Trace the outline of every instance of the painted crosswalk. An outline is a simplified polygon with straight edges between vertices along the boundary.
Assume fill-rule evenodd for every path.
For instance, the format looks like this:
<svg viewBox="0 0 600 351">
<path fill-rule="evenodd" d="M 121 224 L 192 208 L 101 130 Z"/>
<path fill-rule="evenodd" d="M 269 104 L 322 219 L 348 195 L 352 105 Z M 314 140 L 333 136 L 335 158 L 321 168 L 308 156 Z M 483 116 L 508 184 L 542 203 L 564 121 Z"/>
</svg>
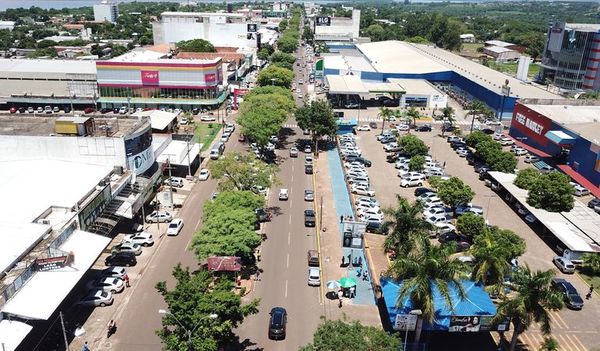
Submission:
<svg viewBox="0 0 600 351">
<path fill-rule="evenodd" d="M 552 323 L 552 336 L 559 344 L 558 351 L 586 351 L 590 350 L 583 343 L 578 335 L 586 332 L 572 330 L 567 322 L 562 318 L 558 312 L 550 312 L 550 316 Z M 519 343 L 522 350 L 533 351 L 539 350 L 545 341 L 545 337 L 540 331 L 540 325 L 537 323 L 533 323 L 527 331 L 519 336 Z M 491 333 L 497 345 L 500 341 L 500 336 L 496 333 Z M 508 342 L 512 337 L 512 332 L 510 331 L 504 334 L 506 339 Z"/>
<path fill-rule="evenodd" d="M 357 123 L 360 125 L 362 123 L 374 122 L 381 123 L 383 119 L 379 118 L 372 117 L 370 118 L 360 118 Z M 431 121 L 422 122 L 424 121 L 418 121 L 417 124 L 421 124 L 426 123 L 439 125 L 443 124 L 443 121 L 435 120 Z M 464 120 L 461 120 L 453 122 L 454 125 L 470 125 L 472 121 Z M 397 123 L 400 121 L 386 121 L 386 123 Z"/>
</svg>

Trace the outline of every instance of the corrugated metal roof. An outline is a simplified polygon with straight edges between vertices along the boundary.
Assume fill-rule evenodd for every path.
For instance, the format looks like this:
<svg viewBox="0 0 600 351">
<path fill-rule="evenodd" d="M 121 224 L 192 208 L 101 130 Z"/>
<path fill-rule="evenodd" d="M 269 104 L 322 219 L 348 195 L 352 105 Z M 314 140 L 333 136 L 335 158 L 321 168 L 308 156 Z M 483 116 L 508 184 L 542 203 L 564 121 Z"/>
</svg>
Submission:
<svg viewBox="0 0 600 351">
<path fill-rule="evenodd" d="M 369 91 L 363 84 L 359 76 L 353 75 L 326 75 L 327 83 L 329 87 L 329 94 L 365 94 L 369 92 Z"/>
<path fill-rule="evenodd" d="M 83 74 L 96 74 L 96 61 L 60 60 L 28 59 L 0 59 L 0 72 L 16 72 L 39 73 L 41 74 L 46 73 Z"/>
</svg>

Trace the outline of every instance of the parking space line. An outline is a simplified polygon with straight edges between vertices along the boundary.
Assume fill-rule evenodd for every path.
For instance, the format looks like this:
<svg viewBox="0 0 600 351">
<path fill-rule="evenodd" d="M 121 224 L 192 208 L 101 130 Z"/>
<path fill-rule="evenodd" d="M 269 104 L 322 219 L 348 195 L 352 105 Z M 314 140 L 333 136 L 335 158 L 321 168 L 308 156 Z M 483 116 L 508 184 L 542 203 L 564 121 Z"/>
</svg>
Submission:
<svg viewBox="0 0 600 351">
<path fill-rule="evenodd" d="M 532 350 L 537 350 L 539 347 L 536 345 L 538 344 L 536 339 L 531 334 L 527 333 L 524 333 L 520 336 L 526 340 L 525 344 L 532 347 Z"/>
<path fill-rule="evenodd" d="M 565 322 L 560 315 L 556 312 L 551 311 L 550 313 L 549 313 L 552 320 L 556 323 L 559 328 L 565 329 L 569 329 L 569 327 L 567 323 L 565 323 Z"/>
<path fill-rule="evenodd" d="M 567 334 L 565 334 L 564 337 L 569 340 L 569 344 L 574 348 L 574 350 L 578 351 L 582 351 L 579 346 L 571 337 L 571 335 Z"/>
<path fill-rule="evenodd" d="M 558 339 L 560 345 L 560 349 L 567 351 L 575 351 L 569 345 L 570 343 L 571 342 L 567 339 L 562 335 L 556 334 L 555 337 L 556 338 Z"/>
<path fill-rule="evenodd" d="M 581 350 L 583 351 L 587 351 L 587 349 L 585 345 L 581 342 L 577 336 L 572 334 L 571 336 L 574 340 L 574 343 L 581 347 Z"/>
</svg>

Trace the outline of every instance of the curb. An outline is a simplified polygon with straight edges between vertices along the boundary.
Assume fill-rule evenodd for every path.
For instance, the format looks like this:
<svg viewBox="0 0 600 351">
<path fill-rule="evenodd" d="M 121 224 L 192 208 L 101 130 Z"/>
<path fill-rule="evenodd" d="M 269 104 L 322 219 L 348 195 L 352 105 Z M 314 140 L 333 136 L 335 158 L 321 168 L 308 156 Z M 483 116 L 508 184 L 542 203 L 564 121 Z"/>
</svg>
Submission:
<svg viewBox="0 0 600 351">
<path fill-rule="evenodd" d="M 321 249 L 320 240 L 321 229 L 322 224 L 319 218 L 319 211 L 318 206 L 316 202 L 318 198 L 317 194 L 316 179 L 316 163 L 318 162 L 313 162 L 313 171 L 312 175 L 313 187 L 313 192 L 315 201 L 314 204 L 315 215 L 316 227 L 315 225 L 316 231 L 317 251 L 319 256 L 320 278 L 320 286 L 319 303 L 322 305 L 324 302 L 323 295 L 324 297 L 324 293 L 323 283 L 324 285 L 323 276 L 323 270 Z"/>
</svg>

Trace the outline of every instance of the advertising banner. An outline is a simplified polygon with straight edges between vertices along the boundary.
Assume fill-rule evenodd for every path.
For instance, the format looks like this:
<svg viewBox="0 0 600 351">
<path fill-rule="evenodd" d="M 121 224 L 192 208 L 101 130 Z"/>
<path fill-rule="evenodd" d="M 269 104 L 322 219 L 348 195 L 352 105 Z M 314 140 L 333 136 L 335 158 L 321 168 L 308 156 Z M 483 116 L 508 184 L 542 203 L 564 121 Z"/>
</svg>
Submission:
<svg viewBox="0 0 600 351">
<path fill-rule="evenodd" d="M 247 32 L 249 33 L 253 33 L 257 32 L 257 24 L 254 24 L 251 23 L 247 24 Z"/>
<path fill-rule="evenodd" d="M 241 271 L 241 257 L 225 256 L 213 256 L 207 258 L 208 271 Z"/>
<path fill-rule="evenodd" d="M 547 146 L 548 140 L 545 136 L 546 132 L 549 131 L 552 125 L 552 121 L 548 118 L 522 105 L 517 103 L 514 110 L 514 118 L 512 119 L 511 126 L 529 138 L 533 139 L 538 145 Z"/>
<path fill-rule="evenodd" d="M 394 326 L 394 330 L 403 331 L 414 331 L 416 328 L 417 320 L 418 316 L 417 315 L 405 314 L 397 314 L 395 320 Z"/>
<path fill-rule="evenodd" d="M 211 74 L 205 74 L 205 80 L 207 83 L 211 82 L 215 82 L 217 78 L 217 75 L 213 73 L 209 73 Z"/>
<path fill-rule="evenodd" d="M 315 25 L 318 26 L 330 26 L 331 24 L 331 17 L 327 16 L 319 16 L 315 18 Z"/>
<path fill-rule="evenodd" d="M 480 331 L 481 316 L 451 316 L 450 324 L 449 328 L 449 332 L 476 332 Z"/>
<path fill-rule="evenodd" d="M 141 81 L 143 85 L 159 85 L 159 71 L 154 70 L 150 71 L 146 70 L 141 70 Z"/>
</svg>

